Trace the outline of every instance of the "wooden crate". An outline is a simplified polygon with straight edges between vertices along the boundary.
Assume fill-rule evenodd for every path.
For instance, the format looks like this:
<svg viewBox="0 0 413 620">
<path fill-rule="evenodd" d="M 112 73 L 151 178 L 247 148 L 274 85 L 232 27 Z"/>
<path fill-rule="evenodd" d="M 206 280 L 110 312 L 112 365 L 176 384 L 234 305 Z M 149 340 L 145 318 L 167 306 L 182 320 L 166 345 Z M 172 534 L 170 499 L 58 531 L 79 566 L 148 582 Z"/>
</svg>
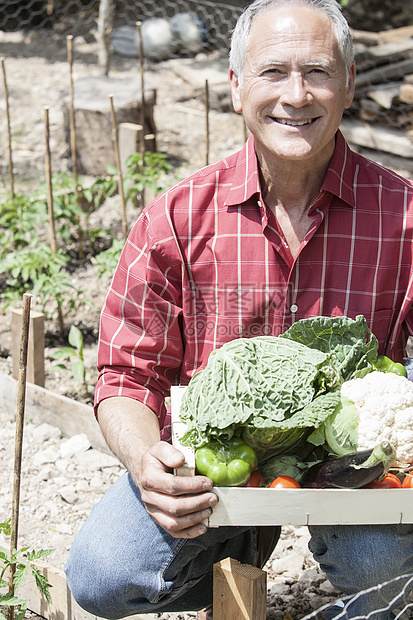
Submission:
<svg viewBox="0 0 413 620">
<path fill-rule="evenodd" d="M 271 525 L 290 525 L 373 524 L 413 523 L 413 490 L 405 489 L 366 490 L 358 489 L 306 489 L 278 490 L 266 488 L 214 487 L 214 491 L 219 496 L 219 501 L 206 523 L 210 527 L 229 525 L 238 526 Z M 173 387 L 171 393 L 171 403 L 173 442 L 184 453 L 186 460 L 184 466 L 177 471 L 177 475 L 190 475 L 195 472 L 194 454 L 192 450 L 181 445 L 179 440 L 185 431 L 185 424 L 179 420 L 180 406 L 185 387 Z"/>
</svg>

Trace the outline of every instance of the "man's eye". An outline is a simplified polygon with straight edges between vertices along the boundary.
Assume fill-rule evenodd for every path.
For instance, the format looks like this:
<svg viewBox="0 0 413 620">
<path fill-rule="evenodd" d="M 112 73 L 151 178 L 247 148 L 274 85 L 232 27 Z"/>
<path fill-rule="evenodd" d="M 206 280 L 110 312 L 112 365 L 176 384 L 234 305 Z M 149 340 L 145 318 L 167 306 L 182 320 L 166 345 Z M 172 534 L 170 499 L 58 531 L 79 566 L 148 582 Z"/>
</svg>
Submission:
<svg viewBox="0 0 413 620">
<path fill-rule="evenodd" d="M 277 68 L 269 68 L 271 69 L 266 69 L 263 73 L 263 75 L 281 75 L 284 73 L 281 69 Z"/>
</svg>

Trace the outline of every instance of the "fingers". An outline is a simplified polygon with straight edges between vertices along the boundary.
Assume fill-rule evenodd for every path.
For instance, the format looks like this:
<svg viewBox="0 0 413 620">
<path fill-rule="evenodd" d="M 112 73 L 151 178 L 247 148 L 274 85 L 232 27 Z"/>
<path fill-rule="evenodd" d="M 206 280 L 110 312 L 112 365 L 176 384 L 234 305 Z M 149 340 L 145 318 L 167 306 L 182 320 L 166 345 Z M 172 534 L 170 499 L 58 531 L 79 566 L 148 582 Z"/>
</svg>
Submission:
<svg viewBox="0 0 413 620">
<path fill-rule="evenodd" d="M 212 512 L 211 508 L 207 508 L 201 511 L 195 512 L 178 517 L 169 514 L 161 510 L 159 507 L 146 504 L 146 508 L 148 512 L 156 522 L 168 532 L 172 536 L 176 538 L 194 538 L 205 533 L 207 530 L 207 526 L 201 521 L 205 521 L 210 516 Z"/>
<path fill-rule="evenodd" d="M 211 480 L 205 476 L 177 476 L 171 475 L 171 471 L 184 463 L 184 455 L 173 446 L 164 442 L 159 442 L 147 451 L 142 460 L 142 464 L 140 484 L 141 488 L 150 491 L 158 491 L 172 496 L 193 494 L 211 491 L 213 485 Z"/>
<path fill-rule="evenodd" d="M 148 512 L 156 522 L 174 537 L 191 538 L 204 534 L 207 528 L 203 522 L 209 517 L 213 507 L 218 501 L 217 495 L 211 491 L 213 482 L 205 476 L 174 476 L 170 470 L 181 465 L 185 461 L 182 453 L 171 445 L 163 442 L 158 442 L 143 456 L 140 482 L 141 498 Z"/>
</svg>

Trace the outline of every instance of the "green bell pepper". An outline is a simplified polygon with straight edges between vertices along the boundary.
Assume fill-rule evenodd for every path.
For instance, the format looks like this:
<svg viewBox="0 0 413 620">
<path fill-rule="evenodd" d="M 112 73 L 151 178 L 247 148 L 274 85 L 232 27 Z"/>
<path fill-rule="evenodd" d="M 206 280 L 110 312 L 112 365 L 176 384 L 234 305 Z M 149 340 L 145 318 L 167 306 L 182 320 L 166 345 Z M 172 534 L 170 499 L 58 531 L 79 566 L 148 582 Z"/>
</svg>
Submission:
<svg viewBox="0 0 413 620">
<path fill-rule="evenodd" d="M 242 438 L 236 437 L 227 442 L 223 443 L 216 441 L 212 441 L 197 449 L 195 455 L 195 461 L 197 472 L 210 478 L 213 482 L 215 486 L 241 486 L 245 485 L 249 478 L 252 470 L 256 469 L 257 463 L 257 457 L 255 451 Z"/>
<path fill-rule="evenodd" d="M 379 355 L 376 362 L 373 362 L 372 366 L 375 370 L 383 372 L 391 372 L 398 375 L 402 376 L 407 377 L 407 371 L 403 364 L 394 362 L 388 357 L 383 355 Z"/>
</svg>

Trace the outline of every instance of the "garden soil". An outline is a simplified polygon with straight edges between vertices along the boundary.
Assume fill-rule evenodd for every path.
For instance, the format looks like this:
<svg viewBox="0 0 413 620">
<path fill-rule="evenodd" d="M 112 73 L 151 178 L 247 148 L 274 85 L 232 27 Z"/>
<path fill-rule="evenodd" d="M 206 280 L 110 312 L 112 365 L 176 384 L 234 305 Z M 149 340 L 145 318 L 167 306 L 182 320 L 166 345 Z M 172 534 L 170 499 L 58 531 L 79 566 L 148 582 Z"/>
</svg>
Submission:
<svg viewBox="0 0 413 620">
<path fill-rule="evenodd" d="M 19 544 L 36 548 L 54 548 L 48 562 L 59 569 L 64 566 L 74 537 L 93 506 L 124 470 L 116 458 L 92 449 L 81 428 L 74 439 L 63 438 L 59 429 L 45 424 L 36 425 L 26 419 L 24 437 Z M 23 193 L 31 191 L 44 181 L 44 107 L 49 107 L 52 160 L 53 170 L 70 170 L 70 152 L 63 126 L 62 95 L 67 92 L 69 75 L 65 38 L 51 38 L 46 46 L 32 33 L 0 33 L 0 55 L 4 57 L 9 91 L 16 191 Z M 157 91 L 155 114 L 158 150 L 167 154 L 179 168 L 177 175 L 181 179 L 206 163 L 205 114 L 199 65 L 174 60 L 149 67 L 145 75 L 146 87 Z M 309 535 L 306 528 L 285 527 L 280 541 L 266 568 L 268 572 L 268 605 L 267 618 L 281 620 L 287 611 L 296 620 L 340 596 L 316 566 L 307 548 Z M 90 374 L 89 387 L 91 392 L 96 379 L 95 362 L 99 315 L 110 278 L 98 279 L 92 255 L 82 260 L 74 258 L 71 268 L 71 281 L 84 305 L 78 304 L 75 315 L 65 315 L 65 333 L 59 333 L 55 314 L 46 319 L 46 337 L 45 356 L 46 388 L 69 397 L 88 402 L 75 382 L 69 369 L 54 371 L 53 352 L 66 344 L 69 325 L 76 324 L 84 334 L 86 366 Z M 214 57 L 196 59 L 203 67 L 210 66 L 212 71 L 201 75 L 211 80 L 210 140 L 209 161 L 214 161 L 240 148 L 244 139 L 244 127 L 240 117 L 227 111 L 230 105 L 224 67 L 225 59 Z M 0 520 L 7 519 L 11 510 L 12 469 L 15 426 L 13 412 L 0 410 Z M 99 75 L 97 45 L 76 37 L 74 41 L 74 80 Z M 110 229 L 112 235 L 121 238 L 120 197 L 115 196 L 103 203 L 91 218 L 91 225 Z M 0 373 L 12 373 L 11 308 L 0 316 Z M 138 80 L 139 74 L 136 60 L 113 57 L 110 75 Z M 0 165 L 4 187 L 7 187 L 7 154 L 4 148 L 0 156 Z M 0 130 L 5 145 L 5 100 L 0 98 Z M 181 619 L 194 618 L 193 612 L 149 617 Z M 137 209 L 128 204 L 128 218 L 131 223 L 138 214 Z M 5 279 L 0 273 L 0 286 L 4 287 Z"/>
</svg>

